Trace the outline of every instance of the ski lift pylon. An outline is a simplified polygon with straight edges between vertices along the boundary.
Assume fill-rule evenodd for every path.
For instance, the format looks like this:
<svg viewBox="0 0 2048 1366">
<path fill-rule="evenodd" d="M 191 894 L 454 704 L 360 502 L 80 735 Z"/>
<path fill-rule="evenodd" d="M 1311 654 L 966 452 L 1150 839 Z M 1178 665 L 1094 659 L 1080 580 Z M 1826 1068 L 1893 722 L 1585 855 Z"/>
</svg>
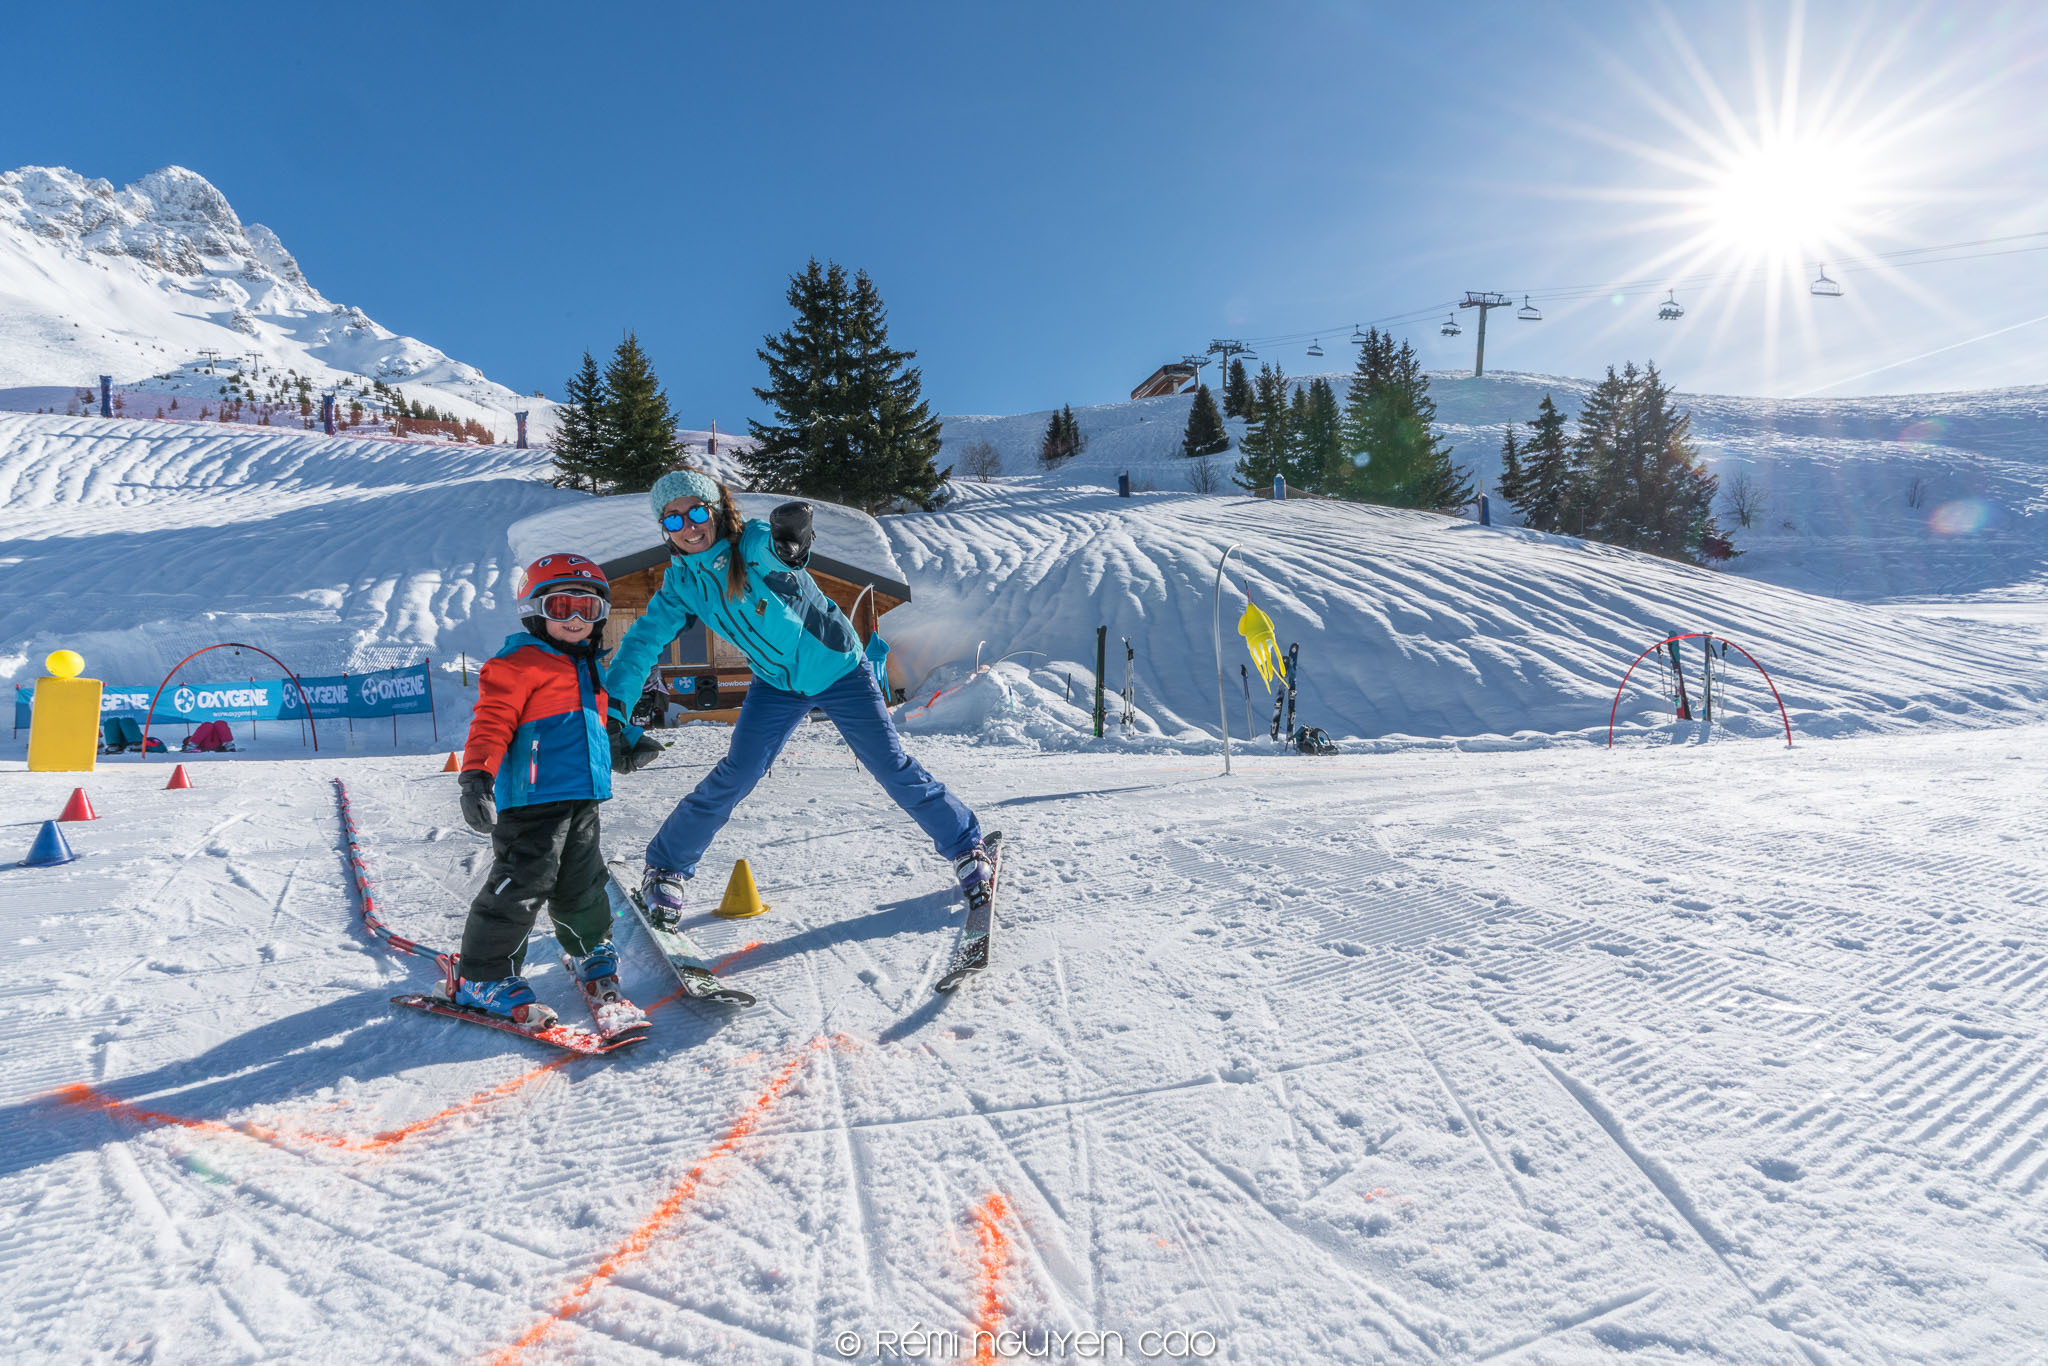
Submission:
<svg viewBox="0 0 2048 1366">
<path fill-rule="evenodd" d="M 1818 277 L 1810 284 L 1810 293 L 1816 296 L 1829 297 L 1840 297 L 1843 292 L 1839 283 L 1825 275 L 1824 263 L 1818 265 Z"/>
<path fill-rule="evenodd" d="M 1446 322 L 1440 326 L 1440 333 L 1445 336 L 1452 337 L 1460 335 L 1462 330 L 1455 318 L 1455 314 L 1447 315 Z"/>
<path fill-rule="evenodd" d="M 1321 357 L 1324 353 L 1317 338 L 1313 341 L 1311 345 L 1307 350 L 1306 354 L 1311 357 Z"/>
<path fill-rule="evenodd" d="M 1677 320 L 1684 317 L 1685 309 L 1675 301 L 1675 290 L 1670 290 L 1668 294 L 1667 300 L 1659 306 L 1657 317 L 1661 320 Z"/>
<path fill-rule="evenodd" d="M 1539 310 L 1530 303 L 1529 296 L 1525 295 L 1525 301 L 1523 307 L 1516 312 L 1517 319 L 1525 321 L 1539 321 L 1543 319 Z"/>
</svg>

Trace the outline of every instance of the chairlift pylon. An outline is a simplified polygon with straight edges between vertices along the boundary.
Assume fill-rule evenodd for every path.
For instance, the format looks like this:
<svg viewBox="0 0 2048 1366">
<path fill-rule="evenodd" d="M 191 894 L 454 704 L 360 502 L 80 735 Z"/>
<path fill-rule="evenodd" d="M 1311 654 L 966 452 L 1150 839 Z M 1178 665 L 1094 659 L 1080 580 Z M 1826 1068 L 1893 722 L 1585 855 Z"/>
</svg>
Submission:
<svg viewBox="0 0 2048 1366">
<path fill-rule="evenodd" d="M 1321 357 L 1324 353 L 1317 338 L 1306 351 L 1306 354 L 1311 357 Z"/>
<path fill-rule="evenodd" d="M 1661 320 L 1677 320 L 1684 317 L 1685 309 L 1675 301 L 1675 290 L 1669 291 L 1667 300 L 1659 306 L 1657 317 Z"/>
<path fill-rule="evenodd" d="M 1448 316 L 1445 322 L 1440 328 L 1440 333 L 1445 336 L 1452 337 L 1460 335 L 1462 330 L 1455 318 L 1454 314 Z"/>
<path fill-rule="evenodd" d="M 1529 296 L 1525 295 L 1524 306 L 1518 310 L 1516 315 L 1519 320 L 1528 321 L 1539 321 L 1543 319 L 1539 310 L 1530 303 Z"/>
<path fill-rule="evenodd" d="M 1825 274 L 1824 264 L 1819 264 L 1818 269 L 1818 277 L 1810 286 L 1810 293 L 1816 296 L 1829 297 L 1840 297 L 1843 292 L 1841 285 Z"/>
</svg>

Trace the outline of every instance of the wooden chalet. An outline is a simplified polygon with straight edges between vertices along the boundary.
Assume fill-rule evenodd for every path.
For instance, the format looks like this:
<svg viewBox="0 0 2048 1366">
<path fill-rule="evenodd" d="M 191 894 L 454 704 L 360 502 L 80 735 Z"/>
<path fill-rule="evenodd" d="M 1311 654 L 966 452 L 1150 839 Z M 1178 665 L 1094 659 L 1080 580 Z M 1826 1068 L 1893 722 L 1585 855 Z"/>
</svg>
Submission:
<svg viewBox="0 0 2048 1366">
<path fill-rule="evenodd" d="M 1173 362 L 1162 366 L 1131 392 L 1131 400 L 1172 395 L 1181 392 L 1182 386 L 1196 378 L 1198 368 L 1189 363 Z"/>
</svg>

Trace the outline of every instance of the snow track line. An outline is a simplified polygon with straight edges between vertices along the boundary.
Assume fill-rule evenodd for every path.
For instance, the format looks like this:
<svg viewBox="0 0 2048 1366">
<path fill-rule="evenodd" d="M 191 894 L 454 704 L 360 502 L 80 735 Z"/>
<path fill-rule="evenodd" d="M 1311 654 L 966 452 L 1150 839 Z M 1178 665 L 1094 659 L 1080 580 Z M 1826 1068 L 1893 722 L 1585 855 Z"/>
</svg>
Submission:
<svg viewBox="0 0 2048 1366">
<path fill-rule="evenodd" d="M 1502 1163 L 1490 1139 L 1469 1107 L 1462 1092 L 1452 1084 L 1428 1048 L 1424 1045 L 1404 1018 L 1396 1014 L 1397 1022 L 1428 1066 L 1446 1095 L 1456 1107 L 1470 1130 L 1479 1141 L 1490 1162 L 1527 1215 L 1534 1219 L 1533 1209 L 1519 1183 L 1506 1165 Z"/>
<path fill-rule="evenodd" d="M 1498 1346 L 1481 1352 L 1471 1359 L 1476 1362 L 1492 1360 L 1613 1314 L 1659 1292 L 1659 1286 L 1641 1288 L 1602 1300 L 1580 1312 L 1551 1319 L 1550 1326 L 1532 1333 L 1527 1333 Z"/>
<path fill-rule="evenodd" d="M 1669 1207 L 1686 1223 L 1731 1279 L 1751 1301 L 1763 1319 L 1781 1332 L 1816 1366 L 1825 1366 L 1831 1359 L 1803 1335 L 1785 1324 L 1728 1258 L 1725 1237 L 1707 1221 L 1663 1164 L 1639 1151 L 1627 1137 L 1618 1118 L 1586 1086 L 1537 1053 L 1532 1056 L 1567 1096 L 1597 1125 Z"/>
<path fill-rule="evenodd" d="M 975 1345 L 974 1366 L 993 1366 L 996 1335 L 1001 1334 L 1004 1318 L 1002 1292 L 1002 1274 L 1008 1261 L 1009 1239 L 1004 1226 L 1011 1219 L 1011 1210 L 1005 1198 L 998 1192 L 991 1192 L 969 1212 L 978 1244 L 976 1311 L 972 1341 Z"/>
</svg>

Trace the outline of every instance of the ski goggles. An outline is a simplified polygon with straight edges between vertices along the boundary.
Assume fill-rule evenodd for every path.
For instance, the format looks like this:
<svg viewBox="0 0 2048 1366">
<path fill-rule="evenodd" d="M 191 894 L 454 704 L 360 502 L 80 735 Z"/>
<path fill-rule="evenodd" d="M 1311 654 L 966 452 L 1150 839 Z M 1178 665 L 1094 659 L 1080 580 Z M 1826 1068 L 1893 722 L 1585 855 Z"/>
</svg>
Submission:
<svg viewBox="0 0 2048 1366">
<path fill-rule="evenodd" d="M 699 503 L 680 513 L 666 513 L 660 519 L 660 524 L 666 532 L 673 533 L 683 530 L 686 524 L 702 525 L 711 521 L 712 510 L 707 504 Z"/>
<path fill-rule="evenodd" d="M 581 620 L 592 625 L 608 618 L 609 604 L 605 598 L 592 594 L 563 591 L 545 594 L 539 600 L 542 615 L 549 620 L 558 621 Z"/>
</svg>

